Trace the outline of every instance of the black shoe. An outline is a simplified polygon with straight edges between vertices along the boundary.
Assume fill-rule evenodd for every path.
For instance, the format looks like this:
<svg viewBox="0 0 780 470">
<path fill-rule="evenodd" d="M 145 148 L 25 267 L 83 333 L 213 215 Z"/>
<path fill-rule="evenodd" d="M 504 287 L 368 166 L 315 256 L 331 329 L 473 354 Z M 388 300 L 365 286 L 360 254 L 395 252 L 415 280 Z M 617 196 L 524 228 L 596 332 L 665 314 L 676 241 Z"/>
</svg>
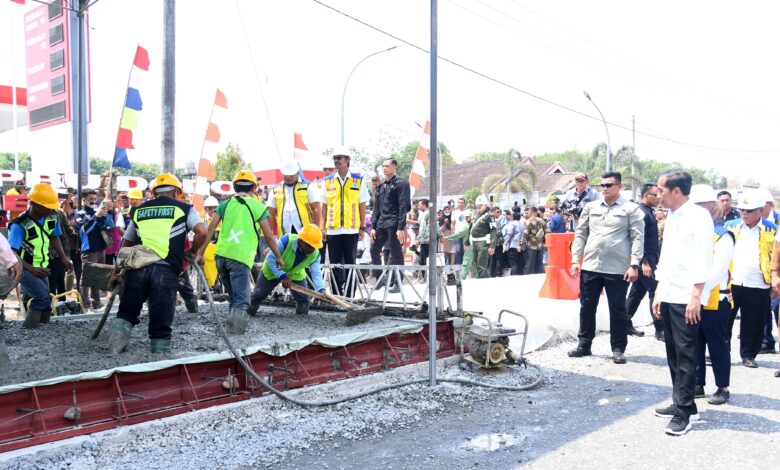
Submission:
<svg viewBox="0 0 780 470">
<path fill-rule="evenodd" d="M 695 388 L 694 394 L 694 398 L 702 398 L 706 396 L 704 389 L 704 387 L 700 385 L 696 385 Z"/>
<path fill-rule="evenodd" d="M 774 377 L 779 378 L 780 378 L 780 370 L 776 371 L 775 370 Z"/>
<path fill-rule="evenodd" d="M 677 410 L 676 405 L 672 404 L 666 407 L 655 409 L 654 416 L 665 418 L 670 418 L 674 417 Z M 693 413 L 689 417 L 689 421 L 699 421 L 701 418 L 697 408 L 694 403 Z"/>
<path fill-rule="evenodd" d="M 626 363 L 626 359 L 623 352 L 619 351 L 613 351 L 613 362 L 616 364 L 624 364 Z"/>
<path fill-rule="evenodd" d="M 627 334 L 630 335 L 640 337 L 642 337 L 646 334 L 642 331 L 638 330 L 632 326 L 630 326 L 627 330 Z"/>
<path fill-rule="evenodd" d="M 401 291 L 400 287 L 397 283 L 389 288 L 387 292 L 390 293 L 400 293 Z"/>
<path fill-rule="evenodd" d="M 754 359 L 750 358 L 744 358 L 742 359 L 742 363 L 745 367 L 752 368 L 758 368 L 758 365 Z"/>
<path fill-rule="evenodd" d="M 716 405 L 722 405 L 728 402 L 730 396 L 730 392 L 719 387 L 714 394 L 707 400 L 709 404 Z"/>
<path fill-rule="evenodd" d="M 682 413 L 677 413 L 670 421 L 665 429 L 665 432 L 670 435 L 674 435 L 678 436 L 686 434 L 691 428 L 691 425 L 689 419 L 686 419 Z"/>
<path fill-rule="evenodd" d="M 248 306 L 246 311 L 248 315 L 252 316 L 256 316 L 259 306 L 259 304 L 250 303 L 250 305 Z"/>
<path fill-rule="evenodd" d="M 590 356 L 593 354 L 592 353 L 589 347 L 586 348 L 586 347 L 579 345 L 574 349 L 569 351 L 568 354 L 569 357 L 577 358 L 586 356 Z"/>
<path fill-rule="evenodd" d="M 776 354 L 775 347 L 774 349 L 774 344 L 770 345 L 762 345 L 761 349 L 759 350 L 758 354 Z"/>
<path fill-rule="evenodd" d="M 655 335 L 654 334 L 655 339 L 661 342 L 665 342 L 665 336 L 663 330 L 656 330 Z"/>
</svg>

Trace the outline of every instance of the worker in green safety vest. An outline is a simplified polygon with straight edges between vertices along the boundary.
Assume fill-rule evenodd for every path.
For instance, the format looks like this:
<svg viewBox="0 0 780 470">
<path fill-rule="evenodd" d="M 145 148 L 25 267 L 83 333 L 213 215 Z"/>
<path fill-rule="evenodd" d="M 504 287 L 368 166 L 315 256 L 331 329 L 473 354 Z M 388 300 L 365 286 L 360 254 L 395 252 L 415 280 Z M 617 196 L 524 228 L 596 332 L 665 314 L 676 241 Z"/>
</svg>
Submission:
<svg viewBox="0 0 780 470">
<path fill-rule="evenodd" d="M 306 288 L 306 269 L 310 267 L 311 279 L 317 292 L 325 292 L 320 265 L 319 249 L 323 247 L 321 230 L 315 224 L 306 224 L 298 234 L 286 234 L 277 241 L 278 250 L 268 254 L 262 266 L 262 272 L 255 285 L 248 311 L 249 315 L 255 315 L 260 302 L 266 298 L 280 282 L 286 290 L 294 283 Z M 292 294 L 296 301 L 296 314 L 305 315 L 309 310 L 309 297 L 293 290 Z M 283 268 L 277 264 L 277 251 L 282 251 Z"/>
<path fill-rule="evenodd" d="M 221 203 L 217 208 L 210 222 L 208 235 L 210 240 L 218 226 L 222 224 L 216 247 L 215 260 L 220 279 L 228 294 L 230 310 L 226 324 L 228 332 L 232 334 L 242 334 L 246 332 L 249 318 L 246 311 L 250 301 L 251 289 L 250 280 L 252 268 L 258 251 L 260 231 L 282 267 L 282 258 L 268 220 L 269 216 L 266 206 L 251 195 L 257 184 L 257 177 L 249 170 L 240 170 L 233 179 L 233 187 L 236 194 Z M 198 256 L 198 263 L 202 265 L 204 246 Z"/>
</svg>

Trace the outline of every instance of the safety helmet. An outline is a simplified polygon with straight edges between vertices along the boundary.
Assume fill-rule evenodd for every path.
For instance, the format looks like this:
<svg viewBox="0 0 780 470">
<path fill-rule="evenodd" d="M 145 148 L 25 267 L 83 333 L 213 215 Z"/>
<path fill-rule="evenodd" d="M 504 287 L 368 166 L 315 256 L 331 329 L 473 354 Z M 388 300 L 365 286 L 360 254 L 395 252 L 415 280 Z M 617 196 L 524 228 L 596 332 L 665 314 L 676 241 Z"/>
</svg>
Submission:
<svg viewBox="0 0 780 470">
<path fill-rule="evenodd" d="M 128 191 L 127 195 L 129 199 L 143 199 L 143 195 L 141 190 L 139 189 L 132 189 Z"/>
<path fill-rule="evenodd" d="M 28 197 L 30 201 L 49 209 L 54 210 L 59 208 L 59 203 L 57 193 L 51 185 L 47 183 L 39 183 L 34 186 Z"/>
<path fill-rule="evenodd" d="M 717 198 L 715 190 L 711 186 L 707 184 L 696 184 L 691 187 L 689 195 L 689 201 L 695 204 L 709 202 L 716 202 Z"/>
<path fill-rule="evenodd" d="M 151 187 L 152 191 L 161 186 L 173 186 L 177 188 L 181 191 L 183 191 L 182 186 L 178 178 L 174 175 L 170 173 L 163 173 L 158 175 L 157 175 Z"/>
<path fill-rule="evenodd" d="M 291 176 L 298 175 L 299 173 L 299 165 L 295 162 L 289 162 L 282 166 L 281 171 L 282 175 L 287 176 Z"/>
<path fill-rule="evenodd" d="M 477 197 L 475 203 L 477 205 L 487 205 L 489 202 L 486 196 L 481 195 Z"/>
<path fill-rule="evenodd" d="M 341 146 L 336 148 L 335 148 L 331 154 L 331 161 L 334 156 L 345 156 L 351 158 L 351 153 L 347 146 Z"/>
<path fill-rule="evenodd" d="M 308 244 L 315 248 L 319 249 L 323 247 L 322 238 L 322 233 L 320 229 L 316 225 L 312 224 L 306 224 L 303 228 L 299 234 L 299 238 Z"/>
<path fill-rule="evenodd" d="M 208 196 L 205 201 L 204 203 L 204 207 L 217 207 L 219 204 L 218 200 L 213 196 Z"/>
<path fill-rule="evenodd" d="M 321 168 L 326 169 L 335 169 L 335 165 L 331 157 L 322 157 L 321 160 Z"/>
<path fill-rule="evenodd" d="M 251 171 L 247 170 L 241 170 L 236 173 L 232 183 L 236 183 L 238 181 L 243 181 L 250 182 L 257 185 L 257 178 Z"/>
</svg>

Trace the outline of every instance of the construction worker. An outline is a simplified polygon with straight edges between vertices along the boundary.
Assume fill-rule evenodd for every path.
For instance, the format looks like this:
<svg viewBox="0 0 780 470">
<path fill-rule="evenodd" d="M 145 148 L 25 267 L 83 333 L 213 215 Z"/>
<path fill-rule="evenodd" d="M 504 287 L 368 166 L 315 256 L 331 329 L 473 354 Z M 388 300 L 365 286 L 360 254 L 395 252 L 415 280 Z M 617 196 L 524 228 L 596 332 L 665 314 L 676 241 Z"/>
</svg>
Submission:
<svg viewBox="0 0 780 470">
<path fill-rule="evenodd" d="M 308 224 L 302 228 L 299 234 L 286 234 L 276 241 L 277 250 L 269 254 L 263 262 L 262 273 L 258 278 L 251 296 L 251 303 L 247 313 L 255 315 L 261 301 L 265 299 L 280 282 L 285 289 L 289 289 L 292 283 L 306 287 L 306 269 L 309 268 L 316 292 L 325 292 L 319 261 L 319 250 L 322 246 L 322 233 L 316 225 Z M 292 291 L 296 302 L 295 314 L 304 315 L 308 314 L 309 308 L 309 298 L 300 292 Z M 283 268 L 277 264 L 277 251 L 282 251 Z"/>
<path fill-rule="evenodd" d="M 111 288 L 121 281 L 124 285 L 117 316 L 111 323 L 109 341 L 110 353 L 115 354 L 124 350 L 128 343 L 132 328 L 139 323 L 139 316 L 144 302 L 148 302 L 150 349 L 152 353 L 169 352 L 171 345 L 171 326 L 174 319 L 178 281 L 186 256 L 196 252 L 206 243 L 207 229 L 193 207 L 181 201 L 183 190 L 178 178 L 169 173 L 162 173 L 155 178 L 152 188 L 154 198 L 135 208 L 132 220 L 123 237 L 123 248 L 139 244 L 155 253 L 160 260 L 136 269 L 126 269 L 122 280 L 120 266 L 115 267 L 110 284 Z M 190 250 L 185 249 L 185 241 L 190 230 L 196 233 Z"/>
<path fill-rule="evenodd" d="M 234 195 L 220 204 L 213 215 L 208 232 L 210 240 L 219 224 L 222 223 L 222 230 L 216 246 L 216 263 L 220 279 L 229 297 L 230 310 L 227 323 L 227 329 L 232 334 L 243 334 L 246 330 L 248 322 L 247 309 L 251 296 L 250 278 L 258 248 L 260 231 L 277 258 L 281 261 L 281 254 L 277 249 L 276 241 L 268 221 L 269 214 L 264 205 L 251 196 L 257 183 L 257 179 L 251 171 L 241 170 L 235 176 L 233 180 Z M 203 266 L 203 255 L 201 251 L 198 262 Z"/>
<path fill-rule="evenodd" d="M 477 278 L 488 278 L 488 269 L 489 259 L 494 253 L 498 238 L 496 224 L 492 214 L 488 207 L 488 199 L 481 195 L 476 198 L 477 213 L 474 217 L 474 222 L 472 225 L 470 235 L 470 242 L 473 247 L 473 254 L 477 270 Z"/>
<path fill-rule="evenodd" d="M 24 269 L 21 280 L 22 290 L 32 299 L 23 326 L 27 328 L 36 328 L 41 323 L 48 323 L 51 312 L 51 301 L 48 278 L 51 273 L 49 268 L 50 256 L 50 246 L 53 246 L 67 273 L 73 269 L 73 265 L 69 257 L 65 254 L 60 238 L 63 234 L 56 211 L 59 207 L 57 194 L 50 184 L 42 183 L 34 186 L 28 197 L 30 204 L 28 209 L 11 222 L 8 241 L 11 248 L 21 259 Z"/>
<path fill-rule="evenodd" d="M 273 193 L 268 202 L 268 211 L 279 236 L 289 233 L 299 233 L 304 226 L 311 223 L 320 226 L 320 213 L 321 205 L 319 196 L 315 186 L 300 181 L 298 164 L 293 161 L 284 165 L 281 170 L 283 177 L 283 183 L 274 187 Z"/>
<path fill-rule="evenodd" d="M 337 170 L 326 176 L 323 182 L 324 190 L 322 196 L 323 221 L 321 226 L 323 230 L 323 237 L 326 242 L 331 264 L 355 264 L 355 257 L 358 241 L 363 238 L 365 227 L 366 204 L 370 199 L 368 188 L 359 174 L 350 172 L 350 158 L 349 151 L 345 148 L 338 148 L 332 155 L 332 163 Z M 349 297 L 352 293 L 347 291 L 345 270 L 337 268 L 333 273 L 338 287 L 338 291 Z M 323 162 L 323 170 L 326 170 Z"/>
</svg>

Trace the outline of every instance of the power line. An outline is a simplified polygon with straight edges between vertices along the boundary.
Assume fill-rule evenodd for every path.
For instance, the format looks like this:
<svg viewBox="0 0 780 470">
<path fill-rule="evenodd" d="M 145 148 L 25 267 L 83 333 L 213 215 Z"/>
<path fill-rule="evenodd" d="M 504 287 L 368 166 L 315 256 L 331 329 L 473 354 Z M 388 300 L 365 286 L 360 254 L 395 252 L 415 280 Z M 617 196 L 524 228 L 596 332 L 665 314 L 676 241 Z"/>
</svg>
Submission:
<svg viewBox="0 0 780 470">
<path fill-rule="evenodd" d="M 439 59 L 449 64 L 492 82 L 555 107 L 602 123 L 602 119 L 553 101 L 549 99 L 517 87 L 502 80 L 491 76 L 477 70 L 439 55 Z M 312 0 L 313 2 L 379 33 L 427 54 L 431 51 L 362 20 L 325 3 L 319 0 Z M 668 137 L 640 131 L 634 131 L 638 134 L 648 137 L 680 145 L 716 151 L 740 153 L 780 153 L 780 149 L 766 150 L 738 149 L 721 148 L 691 143 Z M 628 131 L 633 131 L 630 127 L 606 121 L 610 126 Z"/>
</svg>

